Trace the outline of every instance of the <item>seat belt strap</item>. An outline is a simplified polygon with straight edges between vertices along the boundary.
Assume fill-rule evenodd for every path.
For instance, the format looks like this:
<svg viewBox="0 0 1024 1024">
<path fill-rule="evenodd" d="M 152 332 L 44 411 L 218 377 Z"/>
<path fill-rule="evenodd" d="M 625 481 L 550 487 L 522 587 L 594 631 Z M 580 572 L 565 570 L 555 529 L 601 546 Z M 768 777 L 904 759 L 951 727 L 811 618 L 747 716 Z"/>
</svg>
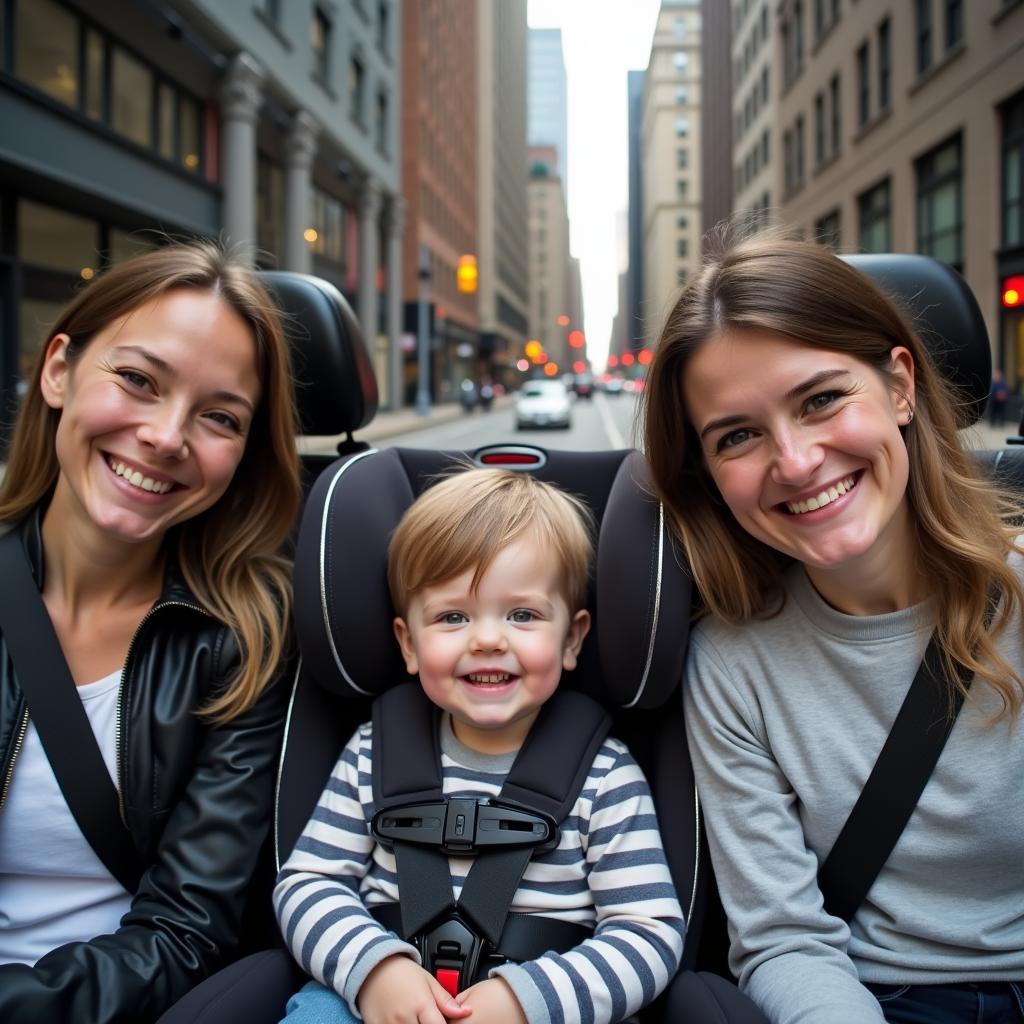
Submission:
<svg viewBox="0 0 1024 1024">
<path fill-rule="evenodd" d="M 599 704 L 582 694 L 560 689 L 542 707 L 535 723 L 515 759 L 497 799 L 505 803 L 516 804 L 548 815 L 559 824 L 566 818 L 584 785 L 594 759 L 609 731 L 611 718 Z M 534 851 L 529 848 L 514 848 L 478 855 L 468 874 L 458 901 L 458 909 L 468 917 L 492 946 L 497 947 L 518 886 Z"/>
<path fill-rule="evenodd" d="M 934 634 L 874 767 L 829 854 L 819 869 L 818 880 L 827 912 L 848 922 L 852 919 L 896 845 L 929 780 L 962 707 L 964 695 L 959 689 L 954 690 L 952 701 Z M 971 673 L 964 666 L 957 666 L 961 682 L 966 689 L 972 681 Z"/>
<path fill-rule="evenodd" d="M 421 801 L 443 801 L 440 741 L 440 711 L 423 693 L 418 683 L 405 683 L 388 689 L 374 701 L 372 710 L 373 740 L 372 779 L 375 808 Z M 448 859 L 440 850 L 411 843 L 396 842 L 393 847 L 400 890 L 401 936 L 408 941 L 421 932 L 434 920 L 455 907 Z"/>
<path fill-rule="evenodd" d="M 0 538 L 0 627 L 32 720 L 65 800 L 82 834 L 112 876 L 131 894 L 136 893 L 143 871 L 142 862 L 120 814 L 118 794 L 108 772 L 17 533 L 11 531 Z"/>
</svg>

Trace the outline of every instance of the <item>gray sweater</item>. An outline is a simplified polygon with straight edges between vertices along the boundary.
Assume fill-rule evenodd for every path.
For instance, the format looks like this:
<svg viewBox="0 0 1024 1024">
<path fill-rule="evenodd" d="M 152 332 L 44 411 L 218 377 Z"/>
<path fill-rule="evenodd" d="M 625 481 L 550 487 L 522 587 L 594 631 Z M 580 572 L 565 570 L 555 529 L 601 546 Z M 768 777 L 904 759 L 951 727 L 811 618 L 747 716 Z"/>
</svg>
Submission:
<svg viewBox="0 0 1024 1024">
<path fill-rule="evenodd" d="M 691 640 L 685 701 L 687 731 L 706 820 L 712 859 L 730 923 L 730 963 L 743 988 L 776 1024 L 828 1024 L 884 1021 L 878 1004 L 860 982 L 939 984 L 947 981 L 1024 980 L 1024 728 L 981 724 L 1000 705 L 995 693 L 979 684 L 964 707 L 915 813 L 850 926 L 825 913 L 815 877 L 871 770 L 926 648 L 934 620 L 931 602 L 890 614 L 862 617 L 839 614 L 821 599 L 798 564 L 786 573 L 786 607 L 778 617 L 735 627 L 708 618 L 700 622 Z M 999 645 L 1011 664 L 1024 665 L 1021 624 L 1009 626 Z"/>
</svg>

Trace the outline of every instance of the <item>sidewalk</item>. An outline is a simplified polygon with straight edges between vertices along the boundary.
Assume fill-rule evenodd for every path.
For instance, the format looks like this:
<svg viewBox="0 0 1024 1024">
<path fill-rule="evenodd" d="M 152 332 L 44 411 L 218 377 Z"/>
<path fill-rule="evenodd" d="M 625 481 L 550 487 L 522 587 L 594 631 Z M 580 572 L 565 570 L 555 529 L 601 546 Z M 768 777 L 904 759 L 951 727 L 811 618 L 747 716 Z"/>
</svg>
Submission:
<svg viewBox="0 0 1024 1024">
<path fill-rule="evenodd" d="M 378 412 L 370 423 L 354 433 L 355 439 L 373 444 L 397 436 L 425 429 L 458 419 L 466 415 L 460 403 L 450 402 L 432 405 L 426 416 L 419 415 L 413 407 L 404 407 L 400 410 Z M 330 453 L 336 451 L 338 443 L 344 438 L 340 436 L 303 436 L 299 438 L 299 453 Z M 497 410 L 509 407 L 514 401 L 513 396 L 506 395 L 494 398 L 492 409 Z"/>
</svg>

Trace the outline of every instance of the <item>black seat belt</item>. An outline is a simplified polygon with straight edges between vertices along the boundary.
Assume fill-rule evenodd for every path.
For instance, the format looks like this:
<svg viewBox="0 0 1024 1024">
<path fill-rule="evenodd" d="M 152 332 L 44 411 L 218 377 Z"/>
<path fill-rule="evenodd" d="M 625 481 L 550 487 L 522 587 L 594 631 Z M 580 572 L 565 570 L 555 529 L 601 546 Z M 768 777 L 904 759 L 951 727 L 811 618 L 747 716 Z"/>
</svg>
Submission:
<svg viewBox="0 0 1024 1024">
<path fill-rule="evenodd" d="M 834 845 L 817 872 L 826 912 L 850 922 L 893 850 L 931 776 L 963 704 L 964 694 L 958 687 L 950 694 L 937 644 L 933 635 L 891 730 L 869 776 Z M 963 665 L 957 667 L 963 688 L 969 688 L 973 675 Z"/>
<path fill-rule="evenodd" d="M 142 863 L 120 814 L 118 794 L 108 772 L 60 646 L 16 531 L 0 538 L 0 628 L 45 753 L 68 806 L 84 837 L 112 876 L 132 895 L 137 890 L 143 871 Z"/>
<path fill-rule="evenodd" d="M 401 897 L 397 916 L 394 908 L 374 908 L 374 917 L 410 941 L 418 941 L 426 967 L 444 983 L 463 988 L 475 980 L 486 956 L 496 954 L 510 960 L 531 959 L 550 948 L 565 952 L 587 937 L 591 929 L 529 915 L 527 921 L 508 918 L 514 895 L 533 853 L 558 845 L 558 826 L 572 809 L 611 723 L 608 714 L 595 702 L 579 693 L 561 689 L 544 705 L 495 799 L 444 797 L 440 745 L 440 713 L 415 682 L 394 687 L 378 698 L 373 707 L 373 743 L 374 837 L 394 850 Z M 448 856 L 475 856 L 456 905 L 453 896 Z M 537 950 L 529 956 L 516 955 L 524 949 Z M 536 942 L 526 936 L 531 929 L 537 934 Z"/>
</svg>

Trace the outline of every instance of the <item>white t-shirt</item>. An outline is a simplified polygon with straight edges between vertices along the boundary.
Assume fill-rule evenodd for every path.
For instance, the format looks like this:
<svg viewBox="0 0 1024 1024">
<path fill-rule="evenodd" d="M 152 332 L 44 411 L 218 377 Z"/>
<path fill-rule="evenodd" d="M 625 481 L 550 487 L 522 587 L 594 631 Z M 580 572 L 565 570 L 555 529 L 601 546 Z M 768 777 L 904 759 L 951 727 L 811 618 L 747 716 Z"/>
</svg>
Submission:
<svg viewBox="0 0 1024 1024">
<path fill-rule="evenodd" d="M 82 834 L 69 809 L 44 752 L 34 725 L 30 721 L 16 760 L 7 799 L 0 813 L 0 964 L 18 962 L 31 965 L 49 951 L 68 942 L 85 940 L 115 931 L 132 898 L 109 873 Z M 109 773 L 116 784 L 115 725 L 121 678 L 121 669 L 100 680 L 77 688 Z"/>
</svg>

